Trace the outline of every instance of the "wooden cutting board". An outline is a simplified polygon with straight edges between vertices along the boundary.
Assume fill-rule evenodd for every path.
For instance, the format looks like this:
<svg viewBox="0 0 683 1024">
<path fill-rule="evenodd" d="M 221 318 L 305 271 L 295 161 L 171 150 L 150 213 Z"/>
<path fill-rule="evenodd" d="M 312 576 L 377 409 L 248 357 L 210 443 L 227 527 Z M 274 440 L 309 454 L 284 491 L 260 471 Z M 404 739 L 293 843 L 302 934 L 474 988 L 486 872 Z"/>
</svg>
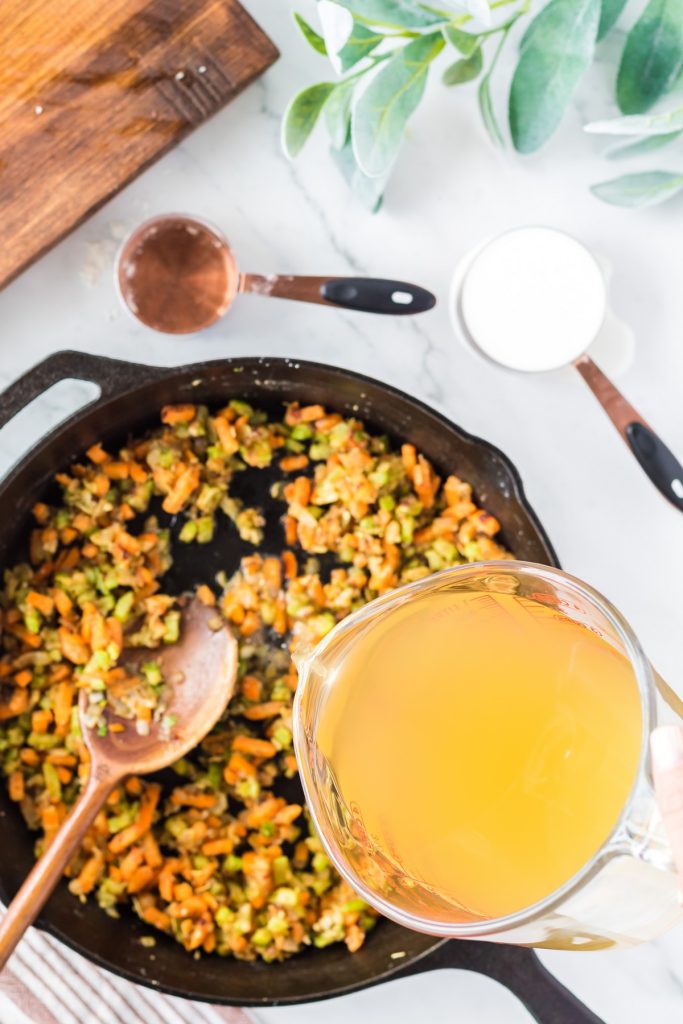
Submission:
<svg viewBox="0 0 683 1024">
<path fill-rule="evenodd" d="M 278 51 L 236 0 L 0 0 L 0 289 L 187 133 L 207 119 L 275 60 Z"/>
</svg>

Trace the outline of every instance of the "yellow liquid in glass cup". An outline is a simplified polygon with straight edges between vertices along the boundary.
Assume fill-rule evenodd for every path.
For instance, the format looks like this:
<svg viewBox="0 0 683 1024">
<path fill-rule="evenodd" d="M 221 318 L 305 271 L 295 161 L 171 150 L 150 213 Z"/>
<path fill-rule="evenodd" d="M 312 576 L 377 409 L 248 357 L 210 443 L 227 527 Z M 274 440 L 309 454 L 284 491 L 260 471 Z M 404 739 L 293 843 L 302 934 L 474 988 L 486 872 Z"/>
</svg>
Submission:
<svg viewBox="0 0 683 1024">
<path fill-rule="evenodd" d="M 342 873 L 379 908 L 404 924 L 440 934 L 468 934 L 567 947 L 639 940 L 638 935 L 619 934 L 596 909 L 570 924 L 555 913 L 533 911 L 571 884 L 603 852 L 601 872 L 627 850 L 626 836 L 612 842 L 643 771 L 643 739 L 649 712 L 633 660 L 576 602 L 499 564 L 494 568 L 450 570 L 374 603 L 338 627 L 302 667 L 302 688 L 297 707 L 297 748 L 309 800 L 324 841 Z M 670 860 L 656 844 L 660 867 L 629 855 L 631 885 L 643 866 L 652 879 L 664 881 L 666 923 L 678 909 Z M 610 898 L 603 876 L 599 901 Z M 536 927 L 523 926 L 530 915 Z"/>
</svg>

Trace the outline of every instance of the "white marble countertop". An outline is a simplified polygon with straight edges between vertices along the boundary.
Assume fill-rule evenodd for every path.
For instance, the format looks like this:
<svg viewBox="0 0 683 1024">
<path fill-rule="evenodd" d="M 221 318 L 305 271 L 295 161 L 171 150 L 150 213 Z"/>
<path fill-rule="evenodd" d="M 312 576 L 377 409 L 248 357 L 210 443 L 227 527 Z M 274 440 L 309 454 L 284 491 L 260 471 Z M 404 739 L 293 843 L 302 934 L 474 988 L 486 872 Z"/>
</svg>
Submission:
<svg viewBox="0 0 683 1024">
<path fill-rule="evenodd" d="M 521 223 L 546 223 L 567 229 L 600 252 L 612 264 L 611 299 L 616 312 L 634 331 L 637 346 L 630 366 L 618 374 L 618 384 L 679 454 L 683 452 L 681 401 L 683 378 L 681 255 L 683 248 L 683 207 L 676 203 L 647 212 L 629 212 L 602 205 L 588 194 L 587 185 L 610 175 L 596 141 L 580 134 L 581 116 L 609 113 L 600 98 L 606 85 L 587 90 L 555 141 L 541 155 L 523 160 L 492 150 L 478 120 L 474 98 L 435 83 L 413 122 L 381 214 L 373 217 L 355 204 L 317 137 L 296 165 L 281 156 L 279 120 L 290 94 L 328 73 L 325 62 L 302 43 L 289 15 L 294 7 L 314 18 L 313 0 L 248 0 L 247 5 L 282 50 L 282 60 L 231 105 L 167 156 L 0 294 L 3 343 L 0 384 L 5 384 L 49 353 L 71 347 L 142 362 L 174 364 L 229 355 L 265 354 L 316 359 L 356 369 L 403 388 L 441 409 L 460 424 L 503 448 L 518 466 L 531 501 L 554 542 L 564 566 L 607 594 L 631 621 L 660 672 L 683 693 L 681 613 L 683 606 L 683 519 L 652 488 L 575 372 L 522 377 L 488 366 L 454 340 L 447 312 L 448 283 L 457 260 L 482 238 Z M 179 210 L 203 215 L 227 231 L 244 269 L 262 272 L 362 273 L 416 280 L 438 293 L 438 308 L 417 319 L 396 320 L 242 296 L 224 321 L 198 337 L 174 339 L 153 334 L 120 310 L 112 283 L 113 257 L 121 234 L 154 213 Z M 461 1024 L 520 1024 L 531 1019 L 509 994 L 480 976 L 442 971 L 314 1006 L 257 1012 L 263 1024 L 343 1024 L 350 1016 L 360 1024 L 458 1019 Z M 672 1023 L 683 1020 L 683 930 L 631 952 L 541 954 L 543 961 L 609 1024 Z M 4 468 L 32 438 L 88 393 L 83 385 L 64 385 L 32 413 L 11 424 L 0 436 L 0 459 Z"/>
</svg>

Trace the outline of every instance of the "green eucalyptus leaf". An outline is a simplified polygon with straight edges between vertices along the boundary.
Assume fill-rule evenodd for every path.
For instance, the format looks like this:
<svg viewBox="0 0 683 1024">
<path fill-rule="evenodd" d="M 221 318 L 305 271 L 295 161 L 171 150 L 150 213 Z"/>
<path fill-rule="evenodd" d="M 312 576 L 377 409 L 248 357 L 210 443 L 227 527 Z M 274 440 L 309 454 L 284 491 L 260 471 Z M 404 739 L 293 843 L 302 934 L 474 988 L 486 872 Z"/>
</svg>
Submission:
<svg viewBox="0 0 683 1024">
<path fill-rule="evenodd" d="M 599 26 L 597 36 L 598 41 L 604 38 L 611 29 L 613 28 L 621 14 L 628 0 L 601 0 L 601 6 Z"/>
<path fill-rule="evenodd" d="M 312 48 L 321 55 L 326 56 L 327 52 L 323 38 L 315 31 L 301 15 L 295 12 L 294 17 L 295 21 L 304 37 Z"/>
<path fill-rule="evenodd" d="M 612 180 L 600 183 L 591 187 L 592 193 L 602 200 L 613 205 L 628 207 L 647 207 L 667 200 L 683 189 L 683 175 L 665 171 L 649 171 L 649 172 L 629 174 Z"/>
<path fill-rule="evenodd" d="M 452 25 L 448 25 L 443 27 L 442 31 L 447 41 L 466 57 L 470 56 L 479 48 L 480 42 L 479 36 L 463 31 Z"/>
<path fill-rule="evenodd" d="M 320 113 L 327 99 L 335 87 L 334 83 L 325 82 L 316 84 L 305 89 L 294 97 L 285 111 L 282 130 L 282 145 L 287 156 L 293 158 L 298 155 L 314 128 Z"/>
<path fill-rule="evenodd" d="M 481 81 L 478 90 L 477 98 L 480 111 L 484 125 L 493 144 L 499 147 L 503 147 L 505 142 L 496 118 L 493 106 L 490 88 L 490 74 L 487 74 Z"/>
<path fill-rule="evenodd" d="M 354 20 L 350 11 L 343 5 L 332 0 L 318 0 L 318 14 L 322 29 L 326 49 L 336 70 L 339 71 L 337 54 L 347 42 L 353 30 Z"/>
<path fill-rule="evenodd" d="M 357 17 L 373 25 L 383 25 L 388 27 L 413 29 L 426 28 L 443 22 L 449 18 L 430 10 L 413 0 L 337 0 L 340 4 L 348 9 Z"/>
<path fill-rule="evenodd" d="M 637 114 L 649 110 L 657 100 L 674 86 L 683 68 L 683 0 L 650 0 L 645 10 L 628 35 L 621 59 L 617 81 L 617 101 L 624 114 Z"/>
<path fill-rule="evenodd" d="M 407 121 L 418 105 L 424 92 L 430 62 L 440 53 L 445 44 L 442 34 L 438 32 L 420 36 L 395 53 L 374 76 L 355 104 L 352 120 L 352 138 L 356 161 L 364 173 L 372 177 L 386 175 L 397 157 Z"/>
<path fill-rule="evenodd" d="M 445 70 L 442 77 L 444 84 L 451 86 L 469 82 L 477 78 L 481 72 L 483 67 L 483 61 L 481 48 L 477 48 L 469 57 L 460 59 L 456 61 Z"/>
<path fill-rule="evenodd" d="M 347 41 L 337 55 L 342 73 L 346 72 L 364 58 L 370 55 L 385 38 L 383 34 L 367 28 L 363 24 L 354 21 L 353 29 Z"/>
<path fill-rule="evenodd" d="M 358 167 L 350 138 L 341 149 L 332 149 L 331 153 L 333 160 L 343 175 L 357 199 L 369 210 L 374 213 L 378 211 L 382 203 L 383 193 L 387 183 L 388 175 L 377 177 L 369 177 Z"/>
<path fill-rule="evenodd" d="M 609 120 L 590 123 L 584 127 L 585 131 L 594 134 L 602 134 L 628 136 L 657 135 L 665 135 L 683 128 L 683 107 L 677 107 L 670 110 L 648 115 L 629 115 Z"/>
<path fill-rule="evenodd" d="M 354 89 L 357 84 L 357 79 L 349 78 L 337 84 L 325 103 L 323 113 L 326 125 L 334 149 L 342 149 L 348 140 L 351 116 L 351 107 Z"/>
<path fill-rule="evenodd" d="M 509 121 L 514 146 L 519 152 L 530 153 L 542 146 L 557 128 L 578 85 L 593 58 L 600 11 L 599 0 L 552 0 L 532 21 L 522 40 L 520 58 L 512 82 L 509 100 Z"/>
<path fill-rule="evenodd" d="M 613 160 L 635 157 L 658 150 L 674 142 L 682 136 L 683 130 L 679 130 L 668 134 L 659 134 L 647 136 L 632 142 L 621 145 L 613 149 L 606 154 L 608 159 Z"/>
</svg>

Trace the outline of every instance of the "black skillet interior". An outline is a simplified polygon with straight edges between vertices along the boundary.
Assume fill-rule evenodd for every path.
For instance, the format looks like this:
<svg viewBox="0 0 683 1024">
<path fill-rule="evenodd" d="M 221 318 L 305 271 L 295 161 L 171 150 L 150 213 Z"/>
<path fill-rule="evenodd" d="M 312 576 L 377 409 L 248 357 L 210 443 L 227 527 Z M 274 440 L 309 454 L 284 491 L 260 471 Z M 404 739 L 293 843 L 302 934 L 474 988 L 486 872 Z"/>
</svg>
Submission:
<svg viewBox="0 0 683 1024">
<path fill-rule="evenodd" d="M 284 401 L 318 402 L 344 413 L 354 412 L 375 430 L 416 444 L 442 472 L 455 471 L 473 484 L 477 499 L 502 522 L 505 543 L 523 560 L 557 565 L 556 554 L 525 498 L 517 471 L 500 451 L 468 434 L 411 397 L 368 378 L 323 365 L 275 359 L 233 359 L 173 369 L 142 366 L 67 351 L 50 357 L 0 395 L 0 426 L 56 381 L 66 378 L 93 380 L 102 389 L 99 401 L 73 415 L 31 450 L 0 484 L 1 507 L 14 510 L 0 528 L 0 565 L 9 564 L 19 556 L 31 504 L 48 491 L 53 473 L 98 439 L 111 446 L 155 424 L 162 404 L 190 400 L 222 405 L 232 397 L 241 397 L 273 413 L 280 413 Z M 409 931 L 385 920 L 372 932 L 362 950 L 352 956 L 341 946 L 307 952 L 280 965 L 250 964 L 211 956 L 194 961 L 180 946 L 160 935 L 154 948 L 145 948 L 139 941 L 150 930 L 126 910 L 118 921 L 106 917 L 93 903 L 79 904 L 61 883 L 40 917 L 42 926 L 93 961 L 130 979 L 190 998 L 243 1005 L 294 1003 L 347 993 L 397 973 L 458 964 L 490 974 L 511 987 L 546 1024 L 582 1020 L 576 1014 L 565 1016 L 566 995 L 542 969 L 530 950 L 505 950 L 477 943 L 451 943 Z M 200 580 L 211 581 L 219 569 L 232 571 L 247 548 L 225 524 L 212 545 L 205 547 L 176 545 L 172 584 L 179 590 Z M 2 787 L 0 794 L 0 826 L 3 836 L 0 863 L 0 895 L 5 902 L 14 894 L 31 865 L 33 840 Z M 282 547 L 280 509 L 268 494 L 269 473 L 247 473 L 237 485 L 246 499 L 260 503 L 268 515 L 265 548 L 277 553 Z M 529 987 L 537 986 L 534 1000 L 529 995 Z M 559 997 L 559 1013 L 550 1012 Z M 418 964 L 430 952 L 437 956 Z"/>
</svg>

